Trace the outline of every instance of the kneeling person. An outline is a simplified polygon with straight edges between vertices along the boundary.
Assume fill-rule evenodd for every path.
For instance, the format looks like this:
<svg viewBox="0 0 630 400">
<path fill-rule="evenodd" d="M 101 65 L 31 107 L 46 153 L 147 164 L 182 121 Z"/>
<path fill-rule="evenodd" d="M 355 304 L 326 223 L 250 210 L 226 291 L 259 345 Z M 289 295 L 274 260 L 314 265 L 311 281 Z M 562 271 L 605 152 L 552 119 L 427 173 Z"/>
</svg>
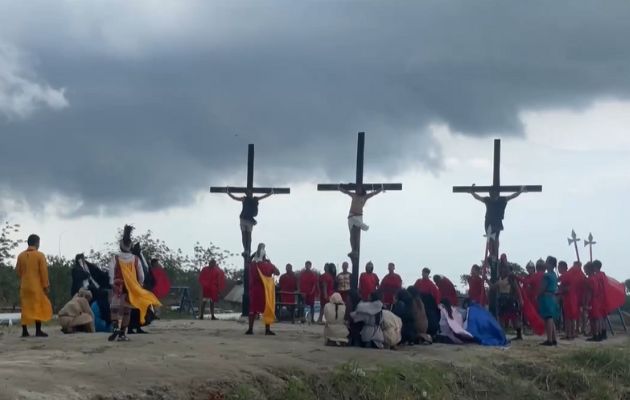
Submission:
<svg viewBox="0 0 630 400">
<path fill-rule="evenodd" d="M 94 316 L 89 303 L 92 299 L 92 295 L 90 291 L 86 289 L 80 289 L 76 295 L 60 310 L 58 314 L 62 332 L 68 334 L 78 332 L 95 333 Z"/>
</svg>

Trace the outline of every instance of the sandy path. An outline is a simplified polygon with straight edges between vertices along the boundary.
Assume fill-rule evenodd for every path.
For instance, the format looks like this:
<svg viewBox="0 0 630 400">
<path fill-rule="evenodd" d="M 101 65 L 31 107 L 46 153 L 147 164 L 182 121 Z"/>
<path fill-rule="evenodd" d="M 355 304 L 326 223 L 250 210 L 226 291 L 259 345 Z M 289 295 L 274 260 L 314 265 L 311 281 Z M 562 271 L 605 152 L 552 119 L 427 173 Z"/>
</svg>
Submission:
<svg viewBox="0 0 630 400">
<path fill-rule="evenodd" d="M 155 322 L 150 328 L 151 335 L 132 336 L 132 341 L 127 343 L 108 343 L 104 334 L 87 334 L 64 335 L 49 328 L 50 337 L 46 339 L 19 339 L 19 329 L 4 333 L 0 340 L 0 399 L 85 399 L 100 394 L 109 396 L 115 394 L 117 398 L 161 398 L 189 398 L 192 385 L 212 386 L 213 382 L 233 382 L 254 375 L 273 373 L 274 368 L 296 368 L 308 372 L 331 368 L 339 364 L 354 360 L 366 365 L 398 360 L 410 361 L 439 360 L 465 364 L 470 359 L 502 352 L 537 351 L 534 339 L 519 344 L 508 350 L 483 348 L 479 346 L 449 346 L 445 345 L 417 346 L 396 351 L 379 351 L 354 348 L 335 348 L 322 346 L 322 327 L 284 324 L 274 325 L 278 336 L 268 337 L 262 335 L 262 327 L 257 325 L 257 335 L 249 337 L 244 335 L 245 326 L 239 322 L 171 320 Z M 581 340 L 561 347 L 584 345 Z"/>
</svg>

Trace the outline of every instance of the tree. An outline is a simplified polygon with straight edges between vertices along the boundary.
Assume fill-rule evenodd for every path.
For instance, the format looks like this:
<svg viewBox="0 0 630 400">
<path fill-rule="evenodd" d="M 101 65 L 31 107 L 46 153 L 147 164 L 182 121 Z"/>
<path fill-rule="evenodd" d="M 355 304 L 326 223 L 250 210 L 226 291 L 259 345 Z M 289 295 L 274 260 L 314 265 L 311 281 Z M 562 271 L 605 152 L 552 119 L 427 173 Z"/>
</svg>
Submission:
<svg viewBox="0 0 630 400">
<path fill-rule="evenodd" d="M 16 224 L 12 224 L 6 221 L 0 230 L 0 306 L 10 307 L 14 311 L 19 304 L 19 284 L 14 267 L 15 251 L 23 241 L 19 239 L 13 239 L 20 232 L 20 225 Z"/>
<path fill-rule="evenodd" d="M 629 295 L 630 293 L 630 279 L 626 279 L 628 280 L 625 280 L 625 283 L 626 291 Z"/>
<path fill-rule="evenodd" d="M 54 312 L 58 312 L 71 298 L 72 273 L 71 272 L 73 261 L 59 256 L 47 256 L 48 265 L 49 283 L 49 298 L 52 304 Z"/>
</svg>

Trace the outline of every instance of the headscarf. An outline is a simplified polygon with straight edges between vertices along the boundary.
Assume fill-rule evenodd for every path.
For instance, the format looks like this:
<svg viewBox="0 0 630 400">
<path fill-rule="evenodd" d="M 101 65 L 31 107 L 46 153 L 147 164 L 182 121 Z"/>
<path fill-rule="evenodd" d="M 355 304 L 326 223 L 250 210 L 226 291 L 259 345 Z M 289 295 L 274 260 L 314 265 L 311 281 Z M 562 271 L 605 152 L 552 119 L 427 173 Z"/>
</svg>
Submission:
<svg viewBox="0 0 630 400">
<path fill-rule="evenodd" d="M 82 288 L 77 292 L 77 295 L 75 296 L 84 298 L 89 302 L 91 302 L 92 298 L 92 294 L 89 290 Z"/>
<path fill-rule="evenodd" d="M 336 292 L 331 295 L 329 302 L 335 305 L 335 318 L 338 319 L 338 309 L 340 305 L 345 305 L 345 303 L 343 300 L 342 296 L 337 292 Z"/>
<path fill-rule="evenodd" d="M 252 262 L 261 262 L 265 260 L 266 260 L 266 255 L 265 244 L 261 242 L 258 246 L 257 251 L 253 254 L 252 258 Z"/>
</svg>

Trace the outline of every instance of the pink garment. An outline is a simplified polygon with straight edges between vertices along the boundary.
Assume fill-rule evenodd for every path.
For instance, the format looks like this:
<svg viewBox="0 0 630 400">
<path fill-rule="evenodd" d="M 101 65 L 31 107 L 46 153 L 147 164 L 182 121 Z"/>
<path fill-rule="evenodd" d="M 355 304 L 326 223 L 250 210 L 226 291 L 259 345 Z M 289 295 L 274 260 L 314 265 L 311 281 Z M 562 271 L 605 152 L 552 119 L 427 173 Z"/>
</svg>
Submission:
<svg viewBox="0 0 630 400">
<path fill-rule="evenodd" d="M 454 343 L 458 344 L 462 344 L 473 340 L 473 336 L 464 328 L 464 322 L 461 314 L 454 306 L 452 309 L 452 314 L 453 318 L 450 318 L 446 309 L 441 303 L 439 306 L 441 316 L 439 325 L 440 331 L 440 335 L 447 337 Z"/>
</svg>

